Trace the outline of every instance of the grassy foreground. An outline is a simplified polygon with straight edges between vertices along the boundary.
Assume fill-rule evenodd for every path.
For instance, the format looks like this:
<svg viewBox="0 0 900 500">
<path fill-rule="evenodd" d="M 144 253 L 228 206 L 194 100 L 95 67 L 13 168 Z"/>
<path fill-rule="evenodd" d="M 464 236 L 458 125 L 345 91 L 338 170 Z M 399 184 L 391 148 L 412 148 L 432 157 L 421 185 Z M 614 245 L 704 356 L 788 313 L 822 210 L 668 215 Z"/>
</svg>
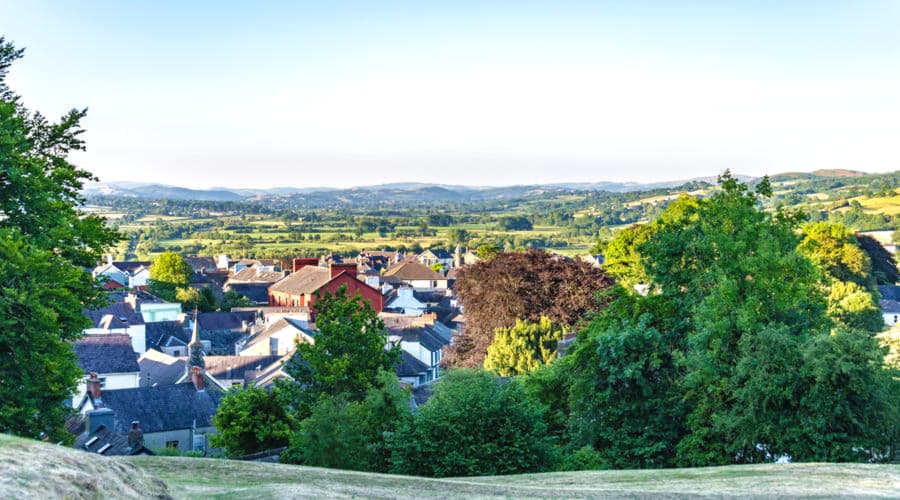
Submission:
<svg viewBox="0 0 900 500">
<path fill-rule="evenodd" d="M 454 479 L 430 479 L 343 471 L 286 465 L 206 459 L 158 457 L 109 458 L 0 435 L 0 498 L 244 498 L 351 497 L 382 498 L 464 497 L 469 498 L 524 498 L 659 497 L 670 498 L 695 496 L 716 497 L 865 497 L 900 498 L 900 465 L 812 464 L 736 466 L 642 471 L 608 471 L 557 473 Z"/>
</svg>

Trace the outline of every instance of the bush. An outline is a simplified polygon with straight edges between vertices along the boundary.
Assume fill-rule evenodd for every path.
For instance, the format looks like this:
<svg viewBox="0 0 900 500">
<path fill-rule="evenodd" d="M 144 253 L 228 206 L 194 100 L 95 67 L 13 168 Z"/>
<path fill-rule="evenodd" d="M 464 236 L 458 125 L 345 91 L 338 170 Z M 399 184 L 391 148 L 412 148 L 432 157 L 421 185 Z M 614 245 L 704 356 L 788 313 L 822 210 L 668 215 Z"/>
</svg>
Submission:
<svg viewBox="0 0 900 500">
<path fill-rule="evenodd" d="M 270 391 L 260 388 L 236 389 L 228 393 L 222 401 L 214 417 L 214 423 L 219 432 L 211 436 L 211 446 L 225 449 L 228 456 L 241 456 L 282 447 L 288 444 L 292 424 L 292 420 L 286 412 L 278 390 Z"/>
<path fill-rule="evenodd" d="M 610 468 L 606 463 L 601 454 L 589 446 L 585 446 L 574 451 L 564 455 L 557 467 L 558 472 L 559 471 L 605 470 Z"/>
<path fill-rule="evenodd" d="M 488 372 L 471 370 L 450 371 L 436 386 L 431 398 L 411 421 L 402 425 L 390 443 L 392 454 L 392 472 L 437 477 L 512 474 L 548 470 L 550 465 L 552 439 L 548 435 L 540 405 L 526 397 L 525 393 L 515 380 L 497 378 Z"/>
</svg>

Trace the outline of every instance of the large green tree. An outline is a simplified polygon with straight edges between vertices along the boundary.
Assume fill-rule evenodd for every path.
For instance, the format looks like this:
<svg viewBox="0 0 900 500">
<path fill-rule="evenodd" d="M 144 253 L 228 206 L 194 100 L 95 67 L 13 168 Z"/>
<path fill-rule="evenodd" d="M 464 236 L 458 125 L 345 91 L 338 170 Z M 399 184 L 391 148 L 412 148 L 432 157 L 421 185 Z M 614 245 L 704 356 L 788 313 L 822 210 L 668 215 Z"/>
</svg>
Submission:
<svg viewBox="0 0 900 500">
<path fill-rule="evenodd" d="M 230 391 L 221 402 L 214 417 L 214 424 L 218 432 L 211 436 L 211 445 L 224 448 L 229 457 L 237 457 L 286 446 L 289 442 L 294 422 L 285 410 L 286 406 L 281 399 L 281 394 L 278 389 L 271 391 L 260 388 L 245 388 Z"/>
<path fill-rule="evenodd" d="M 343 395 L 350 401 L 360 401 L 375 384 L 380 371 L 394 371 L 399 360 L 400 346 L 386 346 L 386 334 L 384 324 L 368 303 L 359 296 L 347 296 L 346 287 L 342 285 L 335 294 L 325 293 L 316 299 L 316 329 L 315 342 L 311 344 L 301 343 L 284 369 L 293 378 L 296 396 L 294 405 L 301 419 L 307 416 L 320 397 Z"/>
<path fill-rule="evenodd" d="M 392 472 L 438 477 L 511 474 L 546 470 L 551 464 L 551 451 L 552 441 L 542 417 L 541 406 L 529 398 L 515 380 L 503 380 L 487 372 L 461 369 L 449 372 L 437 383 L 432 396 L 409 423 L 400 428 L 392 441 Z"/>
<path fill-rule="evenodd" d="M 149 288 L 151 292 L 159 296 L 168 300 L 177 300 L 177 289 L 186 287 L 189 283 L 193 273 L 192 269 L 185 259 L 179 253 L 168 251 L 155 256 L 150 268 L 150 283 Z"/>
<path fill-rule="evenodd" d="M 46 435 L 54 439 L 66 438 L 63 425 L 66 414 L 63 403 L 74 391 L 81 374 L 70 345 L 90 323 L 81 313 L 82 308 L 101 306 L 103 297 L 87 270 L 99 261 L 104 251 L 118 240 L 118 234 L 106 227 L 103 219 L 83 214 L 78 207 L 84 202 L 79 193 L 84 181 L 94 179 L 90 173 L 75 166 L 67 160 L 70 151 L 84 150 L 80 122 L 87 110 L 72 110 L 54 124 L 38 113 L 30 112 L 5 83 L 9 68 L 24 53 L 0 36 L 0 262 L 0 424 L 0 432 L 36 437 Z"/>
</svg>

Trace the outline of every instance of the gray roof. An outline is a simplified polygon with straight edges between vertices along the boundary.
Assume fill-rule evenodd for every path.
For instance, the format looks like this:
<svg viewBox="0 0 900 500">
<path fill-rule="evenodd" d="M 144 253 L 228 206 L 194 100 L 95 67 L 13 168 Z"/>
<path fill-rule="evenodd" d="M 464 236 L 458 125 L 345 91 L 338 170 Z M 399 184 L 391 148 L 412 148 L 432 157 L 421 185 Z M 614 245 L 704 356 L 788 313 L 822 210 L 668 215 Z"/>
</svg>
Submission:
<svg viewBox="0 0 900 500">
<path fill-rule="evenodd" d="M 187 334 L 184 325 L 178 321 L 161 321 L 157 322 L 146 323 L 145 327 L 146 343 L 146 348 L 149 349 L 162 345 L 169 345 L 173 337 L 180 340 L 185 339 Z"/>
<path fill-rule="evenodd" d="M 259 271 L 259 269 L 255 267 L 249 267 L 241 270 L 229 278 L 226 284 L 243 283 L 265 283 L 270 284 L 278 281 L 285 277 L 285 273 L 281 272 Z"/>
<path fill-rule="evenodd" d="M 431 352 L 436 352 L 441 350 L 444 346 L 449 345 L 449 341 L 445 340 L 443 336 L 433 330 L 428 326 L 419 326 L 406 328 L 401 330 L 389 329 L 390 334 L 400 337 L 401 341 L 418 343 Z"/>
<path fill-rule="evenodd" d="M 234 312 L 216 312 L 198 313 L 198 318 L 200 329 L 210 331 L 233 330 L 241 330 L 244 321 L 252 324 L 256 321 L 257 315 L 256 311 L 236 311 Z"/>
<path fill-rule="evenodd" d="M 255 345 L 266 340 L 274 333 L 288 326 L 290 326 L 302 332 L 310 337 L 314 337 L 315 333 L 308 322 L 303 321 L 292 318 L 281 318 L 264 330 L 249 338 L 244 347 L 245 348 Z"/>
<path fill-rule="evenodd" d="M 128 335 L 118 334 L 97 334 L 85 336 L 75 343 L 73 348 L 77 357 L 77 361 L 79 366 L 85 374 L 95 372 L 99 374 L 110 373 L 127 373 L 140 371 L 137 361 L 138 355 L 133 351 L 131 339 Z"/>
<path fill-rule="evenodd" d="M 900 286 L 894 285 L 882 285 L 877 287 L 878 288 L 882 298 L 886 300 L 900 301 Z"/>
<path fill-rule="evenodd" d="M 217 379 L 224 380 L 244 379 L 246 372 L 254 370 L 261 371 L 265 370 L 275 363 L 280 360 L 282 356 L 277 355 L 271 356 L 208 356 L 204 357 L 207 373 Z"/>
<path fill-rule="evenodd" d="M 144 434 L 199 427 L 213 426 L 212 419 L 223 396 L 221 392 L 208 390 L 197 391 L 192 382 L 174 385 L 162 385 L 103 391 L 101 395 L 102 406 L 112 409 L 115 413 L 113 430 L 126 433 L 133 421 L 138 421 Z"/>
<path fill-rule="evenodd" d="M 123 432 L 115 432 L 101 425 L 94 433 L 90 434 L 85 433 L 77 437 L 73 446 L 77 449 L 100 454 L 106 456 L 127 456 L 143 454 L 154 455 L 154 453 L 141 445 L 137 445 L 134 447 L 129 446 L 127 434 Z"/>
<path fill-rule="evenodd" d="M 184 257 L 184 259 L 193 270 L 197 273 L 205 269 L 216 270 L 218 266 L 214 258 L 206 256 L 198 256 L 194 257 Z"/>
<path fill-rule="evenodd" d="M 91 320 L 94 328 L 119 329 L 128 327 L 130 325 L 139 325 L 144 324 L 142 315 L 129 304 L 124 302 L 116 302 L 99 309 L 91 309 L 83 310 L 83 314 Z M 104 323 L 104 318 L 111 315 L 112 321 L 108 323 Z"/>
<path fill-rule="evenodd" d="M 229 283 L 227 286 L 228 290 L 233 291 L 249 299 L 253 302 L 259 304 L 268 304 L 268 290 L 271 283 Z"/>
<path fill-rule="evenodd" d="M 900 302 L 893 300 L 881 300 L 880 305 L 883 313 L 895 313 L 900 314 Z"/>
<path fill-rule="evenodd" d="M 401 351 L 401 356 L 397 366 L 396 371 L 398 377 L 413 377 L 426 372 L 430 369 L 428 366 L 411 354 L 405 351 Z"/>
</svg>

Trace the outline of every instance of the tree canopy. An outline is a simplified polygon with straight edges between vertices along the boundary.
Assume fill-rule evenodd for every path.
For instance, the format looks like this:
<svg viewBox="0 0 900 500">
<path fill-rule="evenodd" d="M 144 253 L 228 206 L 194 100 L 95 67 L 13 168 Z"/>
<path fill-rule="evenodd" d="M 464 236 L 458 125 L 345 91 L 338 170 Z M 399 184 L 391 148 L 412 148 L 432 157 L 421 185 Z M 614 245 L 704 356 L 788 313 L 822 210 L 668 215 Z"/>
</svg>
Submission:
<svg viewBox="0 0 900 500">
<path fill-rule="evenodd" d="M 532 249 L 527 252 L 503 253 L 487 261 L 483 261 L 463 268 L 456 282 L 457 295 L 465 308 L 466 327 L 451 346 L 447 361 L 454 365 L 466 367 L 480 367 L 499 327 L 511 327 L 519 320 L 538 322 L 543 315 L 562 327 L 572 327 L 588 312 L 599 310 L 604 303 L 596 297 L 598 292 L 611 286 L 613 281 L 602 271 L 582 261 L 561 258 L 545 251 Z"/>
<path fill-rule="evenodd" d="M 486 370 L 494 372 L 502 376 L 510 376 L 519 375 L 533 371 L 542 365 L 553 361 L 557 354 L 557 343 L 563 338 L 564 330 L 554 325 L 547 316 L 542 316 L 538 322 L 533 322 L 517 320 L 515 325 L 511 327 L 498 327 L 493 341 L 487 350 L 484 366 Z"/>
<path fill-rule="evenodd" d="M 70 346 L 90 323 L 82 314 L 82 308 L 100 306 L 103 302 L 102 292 L 87 271 L 100 261 L 103 253 L 119 239 L 118 233 L 106 227 L 103 218 L 82 213 L 78 208 L 84 202 L 79 193 L 84 181 L 95 180 L 90 173 L 75 166 L 67 159 L 70 152 L 84 149 L 80 122 L 86 110 L 71 110 L 57 122 L 49 122 L 41 113 L 30 112 L 6 83 L 6 77 L 12 64 L 24 53 L 0 36 L 0 279 L 4 285 L 0 289 L 0 402 L 0 431 L 30 437 L 47 436 L 55 440 L 67 439 L 63 424 L 66 413 L 64 403 L 74 392 L 81 373 Z"/>
</svg>

